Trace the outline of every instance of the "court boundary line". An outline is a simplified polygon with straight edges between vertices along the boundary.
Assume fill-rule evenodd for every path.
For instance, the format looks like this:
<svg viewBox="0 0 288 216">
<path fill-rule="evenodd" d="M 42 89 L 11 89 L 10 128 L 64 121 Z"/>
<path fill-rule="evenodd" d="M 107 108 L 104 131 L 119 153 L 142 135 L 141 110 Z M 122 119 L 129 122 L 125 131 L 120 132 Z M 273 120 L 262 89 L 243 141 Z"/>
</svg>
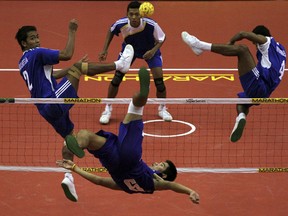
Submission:
<svg viewBox="0 0 288 216">
<path fill-rule="evenodd" d="M 185 121 L 177 120 L 174 119 L 170 121 L 173 123 L 178 123 L 186 125 L 190 127 L 191 129 L 188 131 L 184 133 L 174 134 L 167 135 L 155 134 L 147 133 L 144 131 L 143 130 L 143 135 L 146 136 L 160 138 L 168 138 L 184 136 L 194 133 L 196 129 L 196 126 L 193 124 Z M 143 123 L 144 125 L 149 123 L 162 122 L 162 123 L 165 122 L 164 120 L 160 119 L 151 119 L 153 120 L 149 120 L 143 121 Z"/>
<path fill-rule="evenodd" d="M 177 168 L 178 173 L 257 173 L 259 172 L 259 168 L 204 168 L 206 167 L 201 168 L 201 167 L 196 168 L 192 168 L 186 167 L 188 168 Z M 67 169 L 63 168 L 48 167 L 36 166 L 0 166 L 0 171 L 29 172 L 69 172 Z M 95 168 L 91 168 L 92 170 Z"/>
<path fill-rule="evenodd" d="M 198 167 L 180 167 L 182 168 L 177 168 L 178 173 L 216 173 L 214 174 L 221 173 L 226 173 L 228 174 L 237 173 L 288 173 L 288 167 L 263 167 L 255 168 L 257 167 L 243 168 L 220 168 Z M 6 166 L 0 165 L 0 171 L 22 172 L 72 172 L 64 168 L 58 167 L 53 167 L 31 166 Z M 88 172 L 96 172 L 98 173 L 103 172 L 107 172 L 107 169 L 104 167 L 80 167 L 80 169 L 81 169 Z"/>
<path fill-rule="evenodd" d="M 177 168 L 178 173 L 216 173 L 214 174 L 225 173 L 229 174 L 236 173 L 252 173 L 250 174 L 257 173 L 288 173 L 288 167 L 263 167 L 255 168 L 257 167 L 243 168 L 220 168 L 198 167 L 179 167 L 181 168 Z M 31 166 L 6 166 L 0 165 L 0 171 L 21 172 L 71 172 L 71 171 L 64 168 L 58 167 L 53 167 Z M 107 169 L 104 167 L 79 167 L 83 170 L 89 172 L 99 173 L 103 172 L 107 172 Z"/>
</svg>

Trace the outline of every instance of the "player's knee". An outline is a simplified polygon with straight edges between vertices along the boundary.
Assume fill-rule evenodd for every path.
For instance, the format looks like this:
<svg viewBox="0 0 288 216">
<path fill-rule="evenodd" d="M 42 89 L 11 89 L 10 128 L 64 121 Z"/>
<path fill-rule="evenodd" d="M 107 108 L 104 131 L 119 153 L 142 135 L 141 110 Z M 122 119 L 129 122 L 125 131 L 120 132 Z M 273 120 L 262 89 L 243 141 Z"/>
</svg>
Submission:
<svg viewBox="0 0 288 216">
<path fill-rule="evenodd" d="M 119 71 L 116 71 L 114 76 L 111 82 L 111 85 L 115 87 L 119 87 L 119 86 L 121 83 L 125 74 Z"/>
<path fill-rule="evenodd" d="M 248 46 L 243 44 L 239 44 L 241 45 L 238 45 L 238 51 L 241 53 L 245 53 L 250 52 Z"/>
<path fill-rule="evenodd" d="M 155 78 L 154 81 L 157 91 L 163 93 L 161 92 L 165 92 L 166 88 L 163 80 L 163 77 L 159 78 Z"/>
<path fill-rule="evenodd" d="M 79 130 L 77 134 L 77 138 L 81 138 L 88 137 L 89 134 L 87 130 L 83 129 L 82 129 L 80 130 Z"/>
<path fill-rule="evenodd" d="M 93 140 L 93 136 L 95 136 L 95 134 L 94 133 L 84 129 L 82 129 L 78 131 L 77 136 L 77 141 L 79 146 L 84 149 L 85 148 L 87 148 L 89 146 L 90 142 L 94 142 L 91 140 Z"/>
</svg>

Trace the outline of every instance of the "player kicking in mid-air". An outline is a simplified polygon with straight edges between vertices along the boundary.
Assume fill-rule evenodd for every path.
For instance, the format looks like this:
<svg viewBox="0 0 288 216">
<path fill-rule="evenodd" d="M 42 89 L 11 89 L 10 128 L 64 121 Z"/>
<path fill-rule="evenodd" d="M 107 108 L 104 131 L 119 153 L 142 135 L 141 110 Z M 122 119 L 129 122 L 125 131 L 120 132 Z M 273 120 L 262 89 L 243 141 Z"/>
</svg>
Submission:
<svg viewBox="0 0 288 216">
<path fill-rule="evenodd" d="M 286 52 L 284 47 L 272 37 L 268 28 L 262 25 L 258 25 L 250 32 L 242 31 L 233 36 L 230 40 L 228 44 L 217 44 L 204 42 L 186 32 L 182 32 L 182 39 L 193 51 L 196 55 L 200 55 L 204 51 L 209 51 L 226 56 L 237 56 L 238 60 L 238 71 L 242 87 L 244 91 L 237 94 L 239 98 L 268 98 L 277 87 L 283 78 L 286 61 Z M 236 122 L 231 134 L 230 139 L 232 142 L 236 142 L 241 138 L 246 122 L 246 117 L 252 104 L 237 104 L 237 115 Z M 243 39 L 247 39 L 256 45 L 257 53 L 256 55 L 258 62 L 256 63 L 249 49 L 246 45 L 238 44 L 234 43 Z"/>
<path fill-rule="evenodd" d="M 116 69 L 125 73 L 129 70 L 134 52 L 132 45 L 127 45 L 120 59 L 113 63 L 101 64 L 90 62 L 85 62 L 88 60 L 85 56 L 80 62 L 75 63 L 72 67 L 58 71 L 53 71 L 53 65 L 59 64 L 59 61 L 66 61 L 72 58 L 74 51 L 76 33 L 78 26 L 77 20 L 72 19 L 69 24 L 69 32 L 66 47 L 62 50 L 54 50 L 40 47 L 40 41 L 36 26 L 23 26 L 17 31 L 16 38 L 23 52 L 23 54 L 19 62 L 20 73 L 26 83 L 32 98 L 78 98 L 77 93 L 80 76 L 84 74 L 91 76 L 101 73 L 111 71 Z M 52 125 L 56 132 L 64 138 L 68 135 L 73 133 L 74 125 L 69 116 L 69 110 L 72 108 L 73 104 L 35 104 L 41 116 Z M 71 172 L 67 172 L 61 184 L 67 198 L 73 201 L 77 201 L 78 199 L 74 184 L 74 180 Z M 67 148 L 65 144 L 62 150 L 62 154 L 63 158 L 73 160 L 73 155 Z M 58 83 L 55 80 L 61 78 L 63 79 Z"/>
<path fill-rule="evenodd" d="M 67 136 L 66 140 L 68 148 L 78 157 L 84 157 L 85 153 L 82 149 L 86 149 L 90 154 L 99 159 L 103 166 L 108 170 L 111 177 L 101 177 L 82 170 L 70 160 L 60 160 L 56 163 L 61 167 L 72 170 L 84 178 L 95 184 L 115 190 L 122 190 L 128 193 L 140 193 L 151 194 L 156 190 L 171 190 L 178 193 L 187 194 L 193 203 L 199 203 L 199 195 L 191 189 L 174 181 L 177 175 L 177 170 L 174 164 L 169 160 L 159 163 L 154 163 L 150 168 L 142 159 L 142 153 L 143 131 L 144 126 L 142 118 L 145 103 L 146 104 L 149 92 L 150 78 L 149 72 L 144 68 L 139 69 L 140 91 L 135 93 L 129 105 L 127 114 L 124 119 L 120 124 L 118 136 L 112 133 L 101 130 L 96 133 L 86 130 L 80 130 L 76 137 L 72 136 Z"/>
</svg>

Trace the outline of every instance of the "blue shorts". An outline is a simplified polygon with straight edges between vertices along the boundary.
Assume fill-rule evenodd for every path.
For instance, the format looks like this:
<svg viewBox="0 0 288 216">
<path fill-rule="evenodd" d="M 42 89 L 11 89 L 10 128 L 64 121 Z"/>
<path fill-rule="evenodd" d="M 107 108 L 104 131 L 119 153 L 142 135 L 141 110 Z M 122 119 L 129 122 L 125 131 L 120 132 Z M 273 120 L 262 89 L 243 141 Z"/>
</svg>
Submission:
<svg viewBox="0 0 288 216">
<path fill-rule="evenodd" d="M 269 73 L 268 69 L 267 71 L 261 67 L 257 65 L 257 67 L 256 67 L 247 73 L 241 76 L 240 77 L 240 81 L 244 92 L 237 93 L 240 98 L 267 98 L 271 96 L 272 91 L 267 84 L 263 78 L 265 75 L 261 73 Z"/>
<path fill-rule="evenodd" d="M 72 132 L 74 128 L 74 125 L 69 116 L 69 111 L 72 107 L 75 104 L 36 104 L 37 107 L 42 117 L 52 125 L 56 132 L 62 136 L 64 138 Z M 59 95 L 58 93 L 58 98 L 78 98 L 76 90 L 74 88 L 66 77 L 64 77 L 57 86 L 55 90 L 50 96 L 49 98 L 56 98 L 55 92 L 56 92 L 61 89 L 61 93 Z"/>
<path fill-rule="evenodd" d="M 121 173 L 123 174 L 126 170 L 127 172 L 137 166 L 142 157 L 142 152 L 143 130 L 143 120 L 136 120 L 126 124 L 121 123 L 119 129 L 118 136 L 112 133 L 101 130 L 95 134 L 106 138 L 107 139 L 103 147 L 98 150 L 88 150 L 94 157 L 98 158 L 103 166 L 111 173 Z"/>
<path fill-rule="evenodd" d="M 159 52 L 156 52 L 154 56 L 150 59 L 149 60 L 145 60 L 147 63 L 149 68 L 152 69 L 150 68 L 162 67 L 163 65 L 162 57 L 161 54 L 156 54 Z"/>
</svg>

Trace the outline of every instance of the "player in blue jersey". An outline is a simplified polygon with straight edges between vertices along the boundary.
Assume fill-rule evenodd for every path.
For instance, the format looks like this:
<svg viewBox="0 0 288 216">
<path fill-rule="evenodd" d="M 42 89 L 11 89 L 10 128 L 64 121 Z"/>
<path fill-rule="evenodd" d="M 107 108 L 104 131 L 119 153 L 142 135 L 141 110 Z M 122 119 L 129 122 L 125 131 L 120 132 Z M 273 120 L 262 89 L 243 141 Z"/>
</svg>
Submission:
<svg viewBox="0 0 288 216">
<path fill-rule="evenodd" d="M 174 164 L 169 160 L 159 163 L 153 163 L 150 168 L 142 159 L 143 123 L 142 118 L 144 106 L 147 100 L 149 92 L 150 78 L 149 71 L 145 68 L 139 69 L 140 91 L 134 95 L 129 105 L 127 113 L 123 121 L 120 125 L 118 136 L 112 133 L 101 130 L 96 133 L 86 130 L 80 130 L 76 137 L 72 136 L 67 136 L 66 141 L 68 148 L 78 157 L 84 157 L 85 153 L 82 149 L 87 149 L 90 154 L 99 159 L 102 164 L 108 171 L 111 177 L 102 177 L 91 174 L 82 170 L 71 161 L 67 160 L 60 160 L 56 163 L 62 167 L 72 170 L 93 183 L 105 187 L 116 190 L 122 190 L 128 193 L 142 193 L 151 194 L 156 190 L 171 190 L 180 193 L 187 194 L 194 203 L 199 203 L 199 195 L 191 189 L 174 181 L 177 175 L 177 170 Z"/>
<path fill-rule="evenodd" d="M 237 56 L 238 60 L 238 71 L 240 79 L 244 92 L 237 93 L 239 98 L 268 98 L 280 83 L 284 74 L 284 72 L 286 61 L 286 52 L 284 47 L 272 37 L 268 28 L 262 25 L 258 25 L 250 32 L 242 31 L 233 36 L 230 40 L 228 44 L 217 44 L 204 42 L 191 35 L 186 32 L 182 32 L 182 39 L 193 51 L 196 55 L 200 55 L 204 51 L 209 51 L 226 56 Z M 237 116 L 235 124 L 231 134 L 230 139 L 232 142 L 236 142 L 241 138 L 246 122 L 246 117 L 249 112 L 249 108 L 253 105 L 243 104 L 237 104 Z M 256 45 L 257 51 L 256 55 L 258 62 L 255 61 L 249 49 L 246 45 L 238 44 L 234 43 L 243 39 L 247 39 Z"/>
<path fill-rule="evenodd" d="M 154 20 L 147 18 L 143 18 L 140 16 L 139 9 L 141 3 L 137 1 L 133 1 L 127 5 L 127 16 L 118 20 L 112 25 L 108 31 L 104 45 L 103 50 L 99 55 L 100 62 L 106 60 L 109 46 L 114 36 L 119 36 L 120 33 L 124 39 L 119 57 L 119 59 L 126 44 L 131 44 L 134 48 L 135 52 L 132 64 L 136 59 L 144 59 L 151 70 L 156 88 L 156 94 L 157 98 L 166 98 L 166 88 L 163 80 L 162 59 L 160 48 L 163 44 L 166 38 L 165 34 L 158 24 Z M 117 96 L 119 87 L 125 74 L 121 73 L 120 71 L 116 71 L 108 89 L 108 98 L 114 98 Z M 101 124 L 107 124 L 109 123 L 112 111 L 112 104 L 107 104 L 99 120 Z M 164 121 L 172 121 L 172 116 L 167 110 L 165 104 L 160 104 L 158 108 L 158 114 Z"/>
<path fill-rule="evenodd" d="M 57 64 L 61 61 L 66 61 L 71 59 L 74 52 L 76 31 L 77 31 L 78 25 L 77 20 L 72 19 L 69 24 L 69 32 L 66 47 L 62 50 L 54 50 L 40 47 L 40 41 L 36 26 L 23 26 L 17 31 L 16 38 L 23 52 L 23 54 L 19 62 L 20 73 L 26 83 L 32 98 L 78 98 L 77 93 L 80 76 L 83 74 L 89 75 L 93 75 L 117 69 L 124 73 L 128 71 L 134 54 L 132 45 L 127 45 L 121 58 L 113 63 L 105 64 L 99 64 L 91 62 L 88 63 L 86 55 L 81 61 L 76 63 L 70 68 L 57 71 L 53 71 L 53 65 Z M 64 138 L 68 135 L 73 133 L 74 125 L 69 116 L 69 110 L 72 108 L 73 104 L 35 104 L 42 117 L 51 124 L 58 134 L 59 134 Z M 73 178 L 71 173 L 66 173 L 61 185 L 68 199 L 75 201 L 78 199 L 74 185 Z M 73 160 L 73 155 L 64 144 L 62 151 L 63 158 Z M 58 83 L 55 80 L 61 78 L 63 79 Z"/>
</svg>

